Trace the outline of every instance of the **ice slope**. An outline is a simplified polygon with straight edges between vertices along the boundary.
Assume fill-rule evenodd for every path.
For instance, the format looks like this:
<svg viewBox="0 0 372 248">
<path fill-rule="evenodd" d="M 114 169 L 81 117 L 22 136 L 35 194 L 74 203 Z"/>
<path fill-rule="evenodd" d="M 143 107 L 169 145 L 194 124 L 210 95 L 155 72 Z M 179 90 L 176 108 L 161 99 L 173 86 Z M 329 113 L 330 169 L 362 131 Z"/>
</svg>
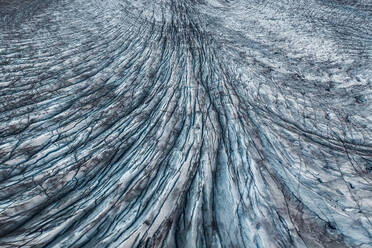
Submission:
<svg viewBox="0 0 372 248">
<path fill-rule="evenodd" d="M 343 1 L 295 0 L 238 0 L 234 1 L 212 0 L 68 0 L 0 0 L 0 248 L 29 247 L 192 247 L 310 247 L 372 247 L 372 65 L 372 3 L 367 0 Z"/>
</svg>

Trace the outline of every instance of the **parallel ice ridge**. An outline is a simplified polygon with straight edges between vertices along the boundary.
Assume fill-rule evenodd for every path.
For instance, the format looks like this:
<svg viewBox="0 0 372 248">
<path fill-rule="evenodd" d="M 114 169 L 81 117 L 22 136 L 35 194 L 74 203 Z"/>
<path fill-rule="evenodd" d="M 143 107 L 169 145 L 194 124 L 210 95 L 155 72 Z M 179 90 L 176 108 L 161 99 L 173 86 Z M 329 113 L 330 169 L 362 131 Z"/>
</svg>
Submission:
<svg viewBox="0 0 372 248">
<path fill-rule="evenodd" d="M 266 1 L 180 0 L 90 0 L 28 0 L 0 0 L 0 248 L 29 247 L 222 247 L 372 247 L 372 60 L 372 5 L 370 1 L 270 0 Z"/>
</svg>

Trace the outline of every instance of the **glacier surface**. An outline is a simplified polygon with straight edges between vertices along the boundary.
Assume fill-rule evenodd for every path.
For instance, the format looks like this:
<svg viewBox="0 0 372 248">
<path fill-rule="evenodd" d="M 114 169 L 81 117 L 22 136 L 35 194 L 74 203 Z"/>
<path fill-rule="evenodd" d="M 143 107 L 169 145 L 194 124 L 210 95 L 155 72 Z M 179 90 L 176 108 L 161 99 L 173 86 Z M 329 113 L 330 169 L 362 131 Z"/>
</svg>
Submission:
<svg viewBox="0 0 372 248">
<path fill-rule="evenodd" d="M 272 248 L 303 247 L 349 247 L 372 248 L 372 4 L 369 0 L 339 1 L 299 0 L 68 0 L 0 0 L 0 248 L 83 247 L 111 248 L 122 247 L 254 247 Z"/>
</svg>

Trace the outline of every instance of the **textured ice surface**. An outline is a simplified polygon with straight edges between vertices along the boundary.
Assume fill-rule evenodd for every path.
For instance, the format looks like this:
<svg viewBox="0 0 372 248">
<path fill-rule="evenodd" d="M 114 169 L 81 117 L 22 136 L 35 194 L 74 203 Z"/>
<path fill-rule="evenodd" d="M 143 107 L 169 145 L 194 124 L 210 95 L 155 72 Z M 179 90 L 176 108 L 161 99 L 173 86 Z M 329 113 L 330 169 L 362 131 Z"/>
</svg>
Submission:
<svg viewBox="0 0 372 248">
<path fill-rule="evenodd" d="M 262 247 L 267 248 L 284 247 L 372 247 L 372 60 L 372 5 L 370 0 L 341 1 L 297 0 L 238 0 L 234 1 L 212 0 L 51 0 L 0 0 L 0 248 L 29 247 Z"/>
</svg>

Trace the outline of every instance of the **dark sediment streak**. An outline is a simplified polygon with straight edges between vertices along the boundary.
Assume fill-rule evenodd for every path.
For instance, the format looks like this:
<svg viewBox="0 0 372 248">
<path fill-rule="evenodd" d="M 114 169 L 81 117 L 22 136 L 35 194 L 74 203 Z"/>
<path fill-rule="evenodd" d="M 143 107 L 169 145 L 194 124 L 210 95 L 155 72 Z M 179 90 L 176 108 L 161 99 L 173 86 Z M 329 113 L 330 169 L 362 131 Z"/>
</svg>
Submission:
<svg viewBox="0 0 372 248">
<path fill-rule="evenodd" d="M 0 247 L 312 247 L 372 247 L 372 116 L 371 99 L 372 5 L 367 1 L 196 1 L 51 1 L 46 4 L 41 1 L 0 1 Z"/>
</svg>

